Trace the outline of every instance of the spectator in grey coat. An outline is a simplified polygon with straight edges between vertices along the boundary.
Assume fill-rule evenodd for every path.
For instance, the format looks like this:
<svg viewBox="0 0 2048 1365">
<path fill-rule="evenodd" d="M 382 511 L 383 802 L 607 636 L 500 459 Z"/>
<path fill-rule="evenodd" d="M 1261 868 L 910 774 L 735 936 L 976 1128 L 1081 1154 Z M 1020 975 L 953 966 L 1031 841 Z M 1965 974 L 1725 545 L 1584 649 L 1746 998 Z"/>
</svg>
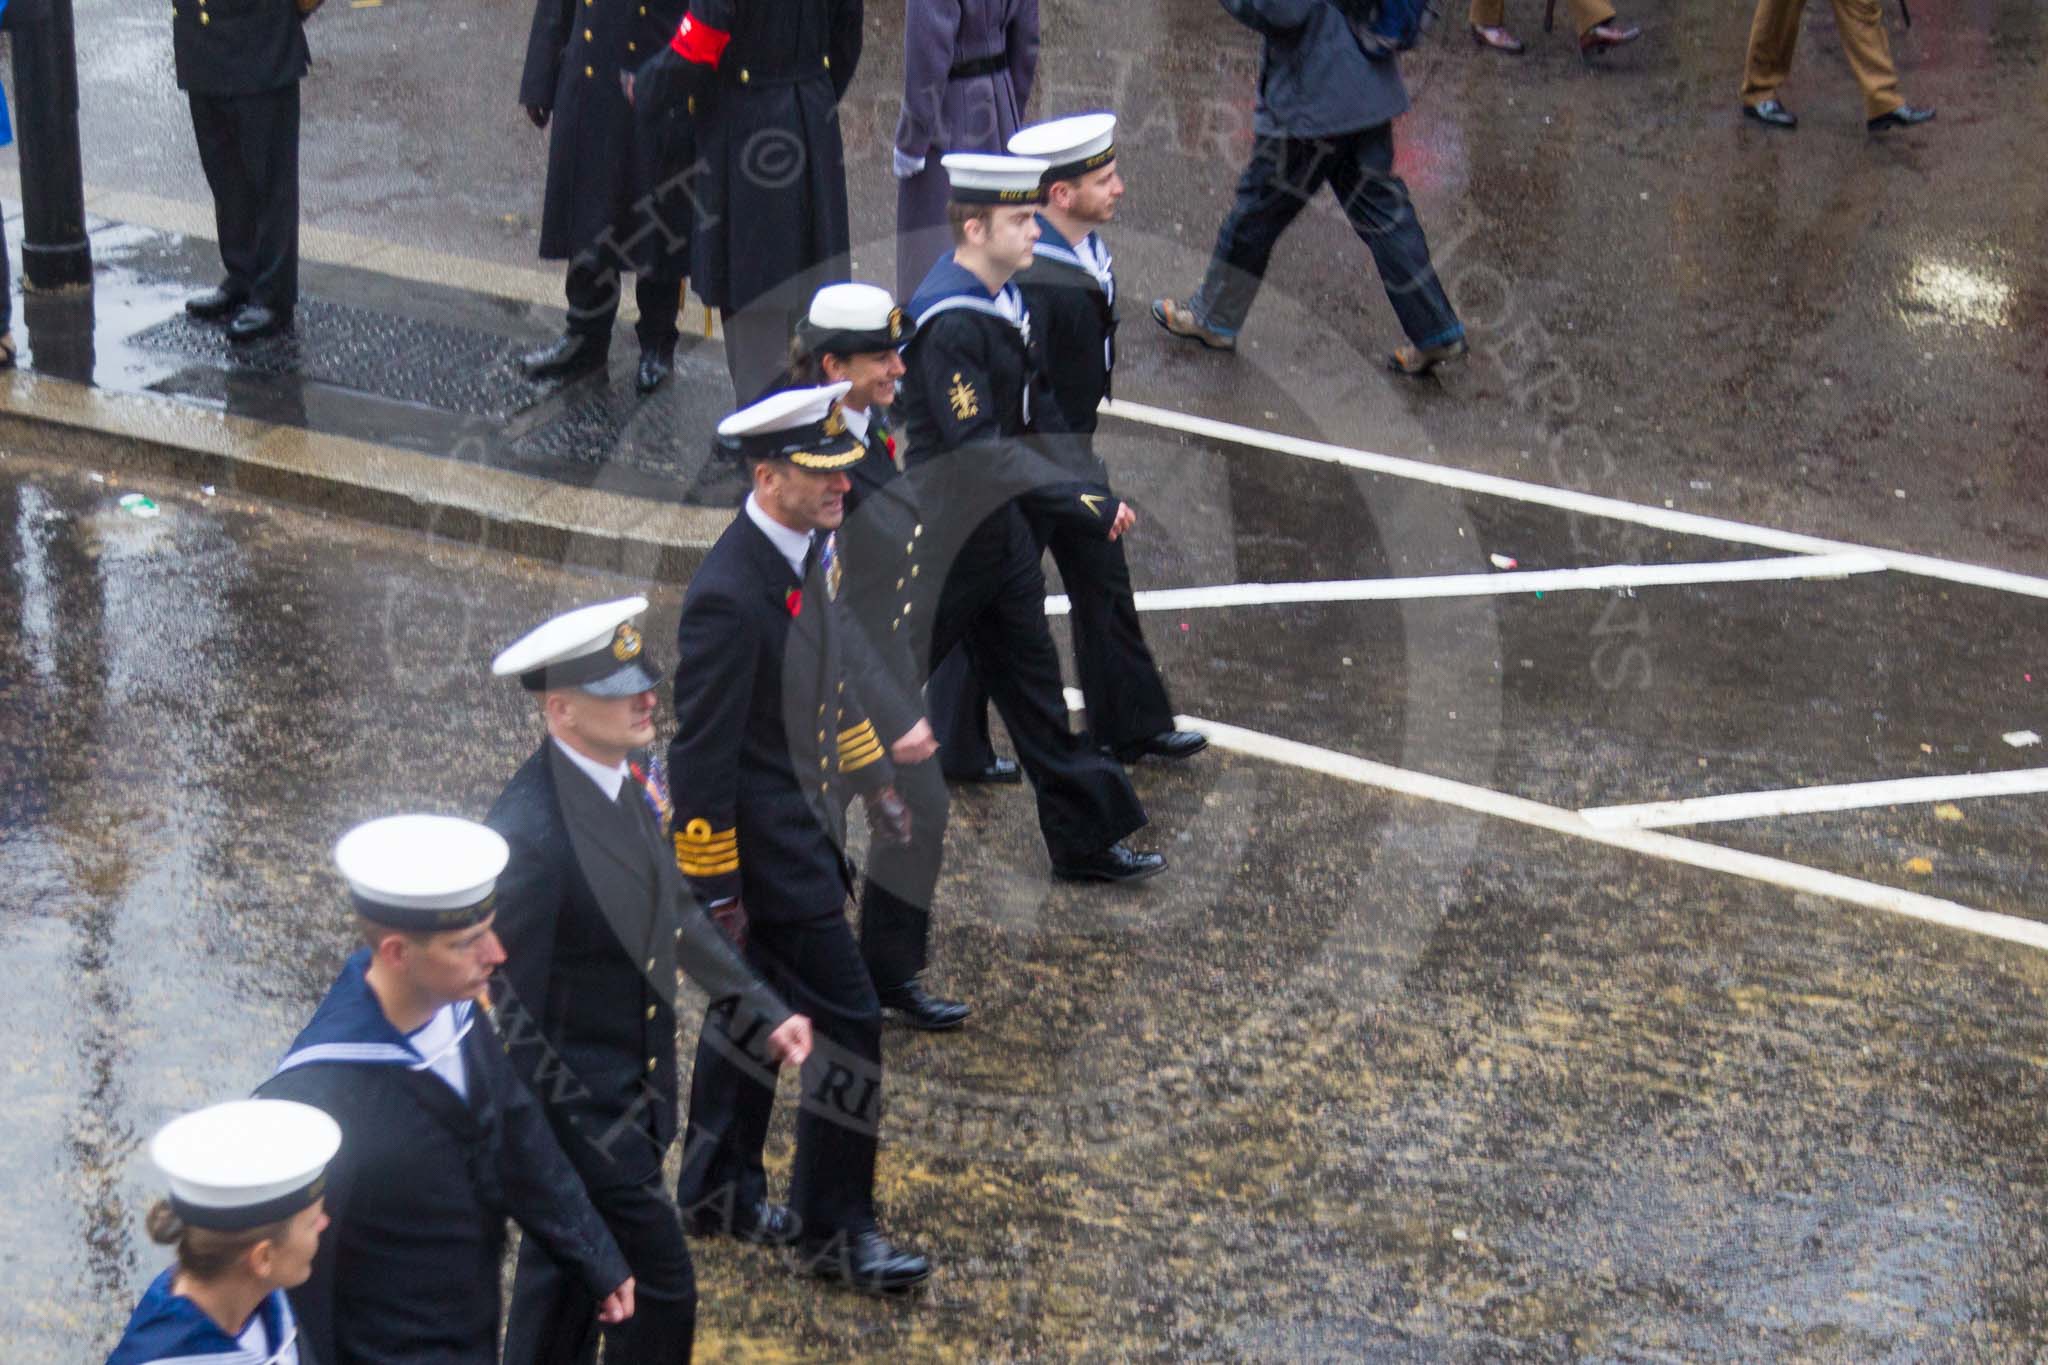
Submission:
<svg viewBox="0 0 2048 1365">
<path fill-rule="evenodd" d="M 1157 299 L 1151 313 L 1166 330 L 1216 349 L 1232 350 L 1280 236 L 1324 184 L 1330 184 L 1355 232 L 1370 249 L 1387 296 L 1410 342 L 1387 356 L 1392 369 L 1418 375 L 1466 353 L 1465 333 L 1431 264 L 1428 246 L 1404 184 L 1394 172 L 1392 120 L 1408 109 L 1408 98 L 1391 49 L 1368 55 L 1349 18 L 1330 0 L 1221 0 L 1227 13 L 1263 36 L 1252 158 L 1238 184 L 1234 206 L 1222 224 L 1204 281 L 1191 300 Z"/>
<path fill-rule="evenodd" d="M 1039 55 L 1038 0 L 907 0 L 905 23 L 905 91 L 894 144 L 894 169 L 898 182 L 897 298 L 910 298 L 938 258 L 954 246 L 945 222 L 949 188 L 938 158 L 946 152 L 1002 152 L 1009 138 L 1022 126 Z"/>
</svg>

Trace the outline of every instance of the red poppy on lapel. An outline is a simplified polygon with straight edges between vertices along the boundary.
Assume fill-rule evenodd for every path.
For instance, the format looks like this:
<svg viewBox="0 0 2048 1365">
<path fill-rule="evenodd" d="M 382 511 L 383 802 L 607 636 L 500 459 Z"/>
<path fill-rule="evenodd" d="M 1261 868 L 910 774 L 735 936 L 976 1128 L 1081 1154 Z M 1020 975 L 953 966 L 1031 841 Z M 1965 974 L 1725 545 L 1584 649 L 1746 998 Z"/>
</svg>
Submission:
<svg viewBox="0 0 2048 1365">
<path fill-rule="evenodd" d="M 785 605 L 792 619 L 800 616 L 802 608 L 802 592 L 800 588 L 792 587 L 786 591 Z"/>
</svg>

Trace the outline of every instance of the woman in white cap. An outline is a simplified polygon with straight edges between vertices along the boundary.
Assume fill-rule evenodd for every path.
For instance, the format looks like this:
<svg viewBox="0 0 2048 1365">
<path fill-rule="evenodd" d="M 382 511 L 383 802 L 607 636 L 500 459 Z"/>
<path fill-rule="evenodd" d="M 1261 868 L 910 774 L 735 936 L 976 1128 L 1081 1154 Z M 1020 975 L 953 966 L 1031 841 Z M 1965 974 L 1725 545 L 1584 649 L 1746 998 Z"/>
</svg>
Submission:
<svg viewBox="0 0 2048 1365">
<path fill-rule="evenodd" d="M 311 1106 L 280 1100 L 245 1100 L 220 1105 L 177 1118 L 152 1141 L 151 1156 L 168 1181 L 169 1195 L 152 1206 L 146 1222 L 152 1241 L 175 1249 L 176 1262 L 150 1283 L 106 1365 L 144 1365 L 201 1359 L 212 1365 L 312 1365 L 297 1347 L 298 1326 L 284 1291 L 307 1280 L 328 1219 L 322 1201 L 325 1167 L 340 1146 L 340 1129 L 330 1117 Z"/>
</svg>

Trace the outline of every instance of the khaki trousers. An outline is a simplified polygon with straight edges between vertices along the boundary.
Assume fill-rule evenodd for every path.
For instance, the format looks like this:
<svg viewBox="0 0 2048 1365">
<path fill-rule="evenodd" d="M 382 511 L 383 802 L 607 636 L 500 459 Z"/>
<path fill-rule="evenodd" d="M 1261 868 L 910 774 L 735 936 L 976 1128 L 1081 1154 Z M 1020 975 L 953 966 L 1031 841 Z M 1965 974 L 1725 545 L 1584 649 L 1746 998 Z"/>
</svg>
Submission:
<svg viewBox="0 0 2048 1365">
<path fill-rule="evenodd" d="M 1832 0 L 1837 26 L 1845 53 L 1863 94 L 1867 119 L 1881 116 L 1903 105 L 1877 0 Z M 1805 0 L 1758 0 L 1750 37 L 1742 95 L 1744 104 L 1752 107 L 1774 97 L 1789 72 Z"/>
<path fill-rule="evenodd" d="M 1568 0 L 1574 34 L 1582 35 L 1591 28 L 1614 18 L 1616 12 L 1609 0 Z M 1505 0 L 1471 0 L 1468 17 L 1470 24 L 1476 27 L 1491 28 L 1503 26 L 1505 16 Z"/>
</svg>

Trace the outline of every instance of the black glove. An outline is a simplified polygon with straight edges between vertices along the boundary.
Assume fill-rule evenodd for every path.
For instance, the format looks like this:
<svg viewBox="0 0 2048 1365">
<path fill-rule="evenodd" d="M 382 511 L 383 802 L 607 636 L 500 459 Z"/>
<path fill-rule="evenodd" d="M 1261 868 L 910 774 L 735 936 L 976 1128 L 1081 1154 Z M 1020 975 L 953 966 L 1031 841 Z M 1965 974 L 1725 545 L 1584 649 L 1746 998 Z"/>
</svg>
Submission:
<svg viewBox="0 0 2048 1365">
<path fill-rule="evenodd" d="M 552 111 L 550 107 L 544 106 L 529 105 L 524 107 L 526 115 L 537 129 L 545 129 L 549 123 Z"/>
<path fill-rule="evenodd" d="M 909 806 L 892 787 L 885 786 L 863 797 L 866 808 L 871 838 L 875 843 L 901 847 L 910 844 L 912 836 L 912 815 Z"/>
</svg>

